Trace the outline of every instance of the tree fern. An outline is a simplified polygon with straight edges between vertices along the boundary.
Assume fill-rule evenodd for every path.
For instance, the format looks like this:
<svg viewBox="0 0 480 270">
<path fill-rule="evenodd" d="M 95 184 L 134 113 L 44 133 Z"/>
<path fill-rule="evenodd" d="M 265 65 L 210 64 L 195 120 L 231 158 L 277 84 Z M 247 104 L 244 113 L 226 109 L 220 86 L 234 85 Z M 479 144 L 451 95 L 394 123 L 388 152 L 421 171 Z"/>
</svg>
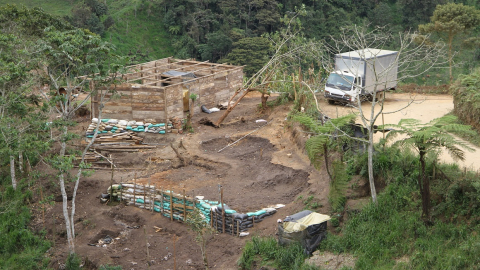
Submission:
<svg viewBox="0 0 480 270">
<path fill-rule="evenodd" d="M 348 180 L 348 176 L 345 170 L 343 163 L 338 161 L 333 163 L 333 175 L 330 171 L 329 159 L 328 155 L 329 149 L 329 144 L 333 138 L 337 138 L 343 134 L 342 127 L 352 122 L 356 117 L 354 114 L 334 119 L 330 119 L 324 123 L 308 115 L 300 113 L 293 115 L 292 119 L 302 124 L 308 132 L 312 132 L 312 136 L 306 141 L 305 146 L 309 159 L 317 170 L 320 170 L 322 163 L 322 156 L 323 156 L 327 172 L 330 178 L 330 183 L 329 200 L 333 210 L 338 212 L 345 205 L 345 189 L 347 188 Z"/>
<path fill-rule="evenodd" d="M 464 133 L 469 133 L 473 132 L 471 126 L 458 124 L 457 116 L 452 115 L 448 115 L 435 119 L 423 125 L 419 120 L 413 119 L 403 119 L 399 121 L 398 125 L 385 125 L 385 127 L 394 128 L 387 135 L 386 139 L 392 141 L 399 135 L 406 135 L 406 137 L 394 142 L 392 146 L 398 146 L 404 148 L 414 148 L 419 154 L 420 165 L 419 188 L 422 195 L 422 200 L 423 216 L 428 219 L 429 213 L 429 203 L 430 199 L 429 179 L 425 174 L 425 157 L 427 153 L 440 150 L 445 149 L 454 160 L 464 160 L 465 156 L 464 149 L 474 151 L 468 144 L 449 133 L 455 131 L 460 131 Z"/>
</svg>

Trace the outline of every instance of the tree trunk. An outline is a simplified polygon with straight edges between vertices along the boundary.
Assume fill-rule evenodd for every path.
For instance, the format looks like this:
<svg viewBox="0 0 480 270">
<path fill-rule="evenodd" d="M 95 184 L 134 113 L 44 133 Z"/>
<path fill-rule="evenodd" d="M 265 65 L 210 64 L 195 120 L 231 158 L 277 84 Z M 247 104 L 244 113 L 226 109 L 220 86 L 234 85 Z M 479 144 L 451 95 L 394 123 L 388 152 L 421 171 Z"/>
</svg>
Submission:
<svg viewBox="0 0 480 270">
<path fill-rule="evenodd" d="M 19 169 L 22 174 L 24 173 L 23 155 L 22 151 L 20 151 L 19 154 Z"/>
<path fill-rule="evenodd" d="M 426 171 L 425 158 L 424 158 L 426 153 L 424 151 L 420 151 L 420 157 L 421 173 L 421 177 L 423 185 L 423 190 L 421 190 L 422 200 L 422 217 L 428 220 L 429 218 L 430 199 L 429 180 L 427 176 L 426 178 L 425 171 Z"/>
<path fill-rule="evenodd" d="M 449 32 L 448 43 L 448 48 L 449 66 L 449 80 L 450 84 L 452 83 L 453 79 L 452 68 L 453 70 L 453 55 L 452 51 L 453 49 L 452 42 L 453 44 L 453 39 L 454 35 L 452 31 Z"/>
<path fill-rule="evenodd" d="M 328 147 L 326 143 L 323 145 L 324 151 L 324 157 L 326 170 L 331 182 L 333 181 L 333 180 L 329 167 L 328 151 Z"/>
<path fill-rule="evenodd" d="M 262 92 L 261 99 L 262 106 L 262 110 L 266 110 L 267 106 L 267 101 L 269 97 L 268 95 L 264 95 L 266 94 Z"/>
<path fill-rule="evenodd" d="M 206 240 L 203 235 L 201 235 L 202 241 L 202 247 L 201 249 L 202 255 L 204 262 L 205 269 L 209 270 L 208 263 L 206 248 Z"/>
<path fill-rule="evenodd" d="M 16 184 L 15 167 L 15 160 L 13 155 L 10 155 L 10 170 L 12 185 L 14 190 L 16 190 L 17 182 Z"/>
<path fill-rule="evenodd" d="M 73 225 L 74 227 L 73 219 L 71 219 L 68 210 L 68 199 L 66 191 L 65 186 L 64 172 L 62 171 L 59 175 L 59 181 L 62 197 L 62 208 L 66 226 L 67 238 L 69 253 L 72 254 L 75 252 L 74 237 L 74 233 L 72 230 Z M 63 136 L 61 144 L 60 155 L 61 158 L 65 156 L 66 148 L 66 143 L 63 138 L 66 138 L 68 132 L 68 128 L 64 125 L 62 135 Z"/>
<path fill-rule="evenodd" d="M 377 197 L 375 185 L 374 181 L 373 162 L 373 154 L 374 148 L 373 135 L 373 131 L 372 133 L 370 129 L 369 131 L 368 154 L 368 172 L 370 188 L 371 192 L 372 200 L 376 205 L 377 203 Z"/>
</svg>

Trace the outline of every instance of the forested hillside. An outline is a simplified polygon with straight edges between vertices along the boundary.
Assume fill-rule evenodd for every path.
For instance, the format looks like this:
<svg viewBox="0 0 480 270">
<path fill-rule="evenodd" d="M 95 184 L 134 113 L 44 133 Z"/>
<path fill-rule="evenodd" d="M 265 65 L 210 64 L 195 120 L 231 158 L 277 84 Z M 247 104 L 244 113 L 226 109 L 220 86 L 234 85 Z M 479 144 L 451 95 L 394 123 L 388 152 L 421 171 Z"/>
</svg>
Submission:
<svg viewBox="0 0 480 270">
<path fill-rule="evenodd" d="M 250 0 L 246 1 L 232 0 L 197 1 L 181 0 L 170 1 L 156 0 L 106 0 L 62 1 L 58 0 L 38 1 L 21 1 L 1 0 L 0 4 L 14 3 L 27 5 L 29 7 L 42 7 L 47 12 L 64 17 L 75 26 L 89 29 L 117 46 L 119 53 L 132 56 L 134 61 L 138 62 L 172 56 L 183 58 L 193 58 L 204 61 L 225 62 L 242 65 L 251 65 L 252 58 L 257 59 L 251 69 L 256 71 L 270 54 L 269 40 L 265 38 L 265 34 L 277 32 L 283 25 L 282 19 L 296 13 L 300 14 L 299 21 L 302 28 L 301 34 L 308 39 L 314 39 L 328 43 L 331 35 L 336 36 L 341 28 L 353 25 L 384 26 L 391 32 L 418 31 L 418 25 L 429 23 L 437 4 L 454 2 L 478 8 L 478 0 L 449 1 L 445 0 L 417 1 L 409 0 L 340 0 L 324 1 L 312 0 L 308 1 L 292 0 Z M 479 30 L 476 26 L 456 36 L 453 42 L 454 59 L 456 63 L 455 76 L 470 73 L 480 60 L 480 50 L 478 44 L 471 38 L 478 36 Z M 443 84 L 448 81 L 437 79 L 445 75 L 436 73 L 419 79 L 416 83 Z M 435 32 L 433 38 L 448 41 L 448 37 Z M 396 44 L 390 44 L 395 50 Z"/>
</svg>

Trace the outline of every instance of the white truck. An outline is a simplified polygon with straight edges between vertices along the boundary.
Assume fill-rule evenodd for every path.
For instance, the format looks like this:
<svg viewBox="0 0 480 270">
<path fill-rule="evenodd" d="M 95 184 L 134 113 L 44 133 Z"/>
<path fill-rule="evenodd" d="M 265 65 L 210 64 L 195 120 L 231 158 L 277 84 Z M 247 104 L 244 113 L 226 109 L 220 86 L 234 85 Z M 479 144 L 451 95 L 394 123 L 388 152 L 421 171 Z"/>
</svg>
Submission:
<svg viewBox="0 0 480 270">
<path fill-rule="evenodd" d="M 337 102 L 344 103 L 351 103 L 356 102 L 360 97 L 360 101 L 371 98 L 379 93 L 396 88 L 397 84 L 398 52 L 394 51 L 368 48 L 365 49 L 347 52 L 335 55 L 335 70 L 331 72 L 326 82 L 324 95 L 330 104 Z"/>
</svg>

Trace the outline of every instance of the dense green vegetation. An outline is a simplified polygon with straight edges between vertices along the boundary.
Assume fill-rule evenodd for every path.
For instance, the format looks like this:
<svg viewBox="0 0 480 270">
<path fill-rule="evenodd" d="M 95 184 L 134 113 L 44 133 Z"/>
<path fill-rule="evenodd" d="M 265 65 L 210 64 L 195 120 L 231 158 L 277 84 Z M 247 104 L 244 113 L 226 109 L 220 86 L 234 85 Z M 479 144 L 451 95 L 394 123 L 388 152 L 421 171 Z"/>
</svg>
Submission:
<svg viewBox="0 0 480 270">
<path fill-rule="evenodd" d="M 335 213 L 342 215 L 348 214 L 348 221 L 336 229 L 336 233 L 330 233 L 319 249 L 337 253 L 348 252 L 357 257 L 355 269 L 438 269 L 477 269 L 480 265 L 480 260 L 477 255 L 480 250 L 478 232 L 480 228 L 480 185 L 476 172 L 465 172 L 452 164 L 438 164 L 434 162 L 434 154 L 428 157 L 426 172 L 431 179 L 432 200 L 432 223 L 423 222 L 421 216 L 422 201 L 417 182 L 420 173 L 418 157 L 411 152 L 388 147 L 378 151 L 374 164 L 378 179 L 382 179 L 388 186 L 378 195 L 378 205 L 371 203 L 359 211 L 348 210 Z M 254 260 L 259 265 L 267 265 L 275 261 L 274 250 L 278 248 L 274 239 L 254 239 L 246 244 L 239 263 L 243 269 L 249 269 Z M 366 155 L 345 155 L 348 175 L 366 175 Z M 294 262 L 303 259 L 303 254 L 298 252 L 296 257 L 290 260 Z M 264 247 L 269 245 L 275 247 L 270 249 Z M 286 267 L 281 269 L 291 269 Z"/>
<path fill-rule="evenodd" d="M 1 170 L 0 175 L 0 269 L 45 269 L 49 260 L 45 257 L 45 253 L 50 247 L 50 243 L 44 239 L 44 231 L 37 235 L 31 231 L 29 226 L 31 219 L 30 201 L 32 197 L 32 192 L 30 187 L 33 183 L 26 180 L 21 180 L 15 191 L 9 183 L 10 179 L 7 172 Z"/>
<path fill-rule="evenodd" d="M 241 65 L 247 64 L 247 70 L 249 75 L 255 73 L 249 69 L 258 70 L 259 66 L 252 62 L 266 63 L 263 55 L 270 55 L 269 46 L 262 45 L 269 42 L 265 35 L 274 33 L 283 27 L 282 19 L 296 12 L 300 13 L 299 22 L 303 28 L 300 34 L 309 39 L 314 39 L 328 43 L 331 36 L 337 35 L 340 28 L 353 25 L 386 26 L 393 34 L 408 30 L 419 31 L 419 24 L 424 26 L 421 30 L 433 33 L 432 40 L 442 39 L 451 46 L 453 57 L 453 79 L 464 73 L 469 73 L 479 64 L 480 54 L 477 37 L 480 32 L 474 16 L 469 16 L 469 22 L 463 20 L 454 31 L 455 38 L 445 34 L 445 28 L 431 27 L 430 20 L 438 4 L 453 2 L 477 9 L 480 4 L 474 0 L 451 1 L 443 0 L 421 1 L 404 0 L 354 1 L 344 0 L 322 1 L 277 0 L 246 1 L 228 0 L 204 1 L 118 0 L 24 1 L 0 0 L 0 4 L 12 3 L 40 7 L 53 14 L 65 17 L 76 26 L 88 28 L 93 32 L 101 34 L 103 38 L 117 46 L 120 53 L 131 55 L 135 61 L 145 61 L 170 56 L 224 62 Z M 430 85 L 442 85 L 450 82 L 450 75 L 447 70 L 435 70 L 417 79 L 414 83 Z M 441 18 L 451 18 L 451 14 Z M 395 44 L 391 44 L 391 49 L 395 49 Z M 432 22 L 439 20 L 437 15 Z"/>
<path fill-rule="evenodd" d="M 257 269 L 261 266 L 269 266 L 277 269 L 294 270 L 309 270 L 318 269 L 304 263 L 304 260 L 309 256 L 304 253 L 303 248 L 298 244 L 291 245 L 285 247 L 279 246 L 275 238 L 271 237 L 267 237 L 263 238 L 255 236 L 249 241 L 247 241 L 242 254 L 238 262 L 241 269 Z"/>
</svg>

